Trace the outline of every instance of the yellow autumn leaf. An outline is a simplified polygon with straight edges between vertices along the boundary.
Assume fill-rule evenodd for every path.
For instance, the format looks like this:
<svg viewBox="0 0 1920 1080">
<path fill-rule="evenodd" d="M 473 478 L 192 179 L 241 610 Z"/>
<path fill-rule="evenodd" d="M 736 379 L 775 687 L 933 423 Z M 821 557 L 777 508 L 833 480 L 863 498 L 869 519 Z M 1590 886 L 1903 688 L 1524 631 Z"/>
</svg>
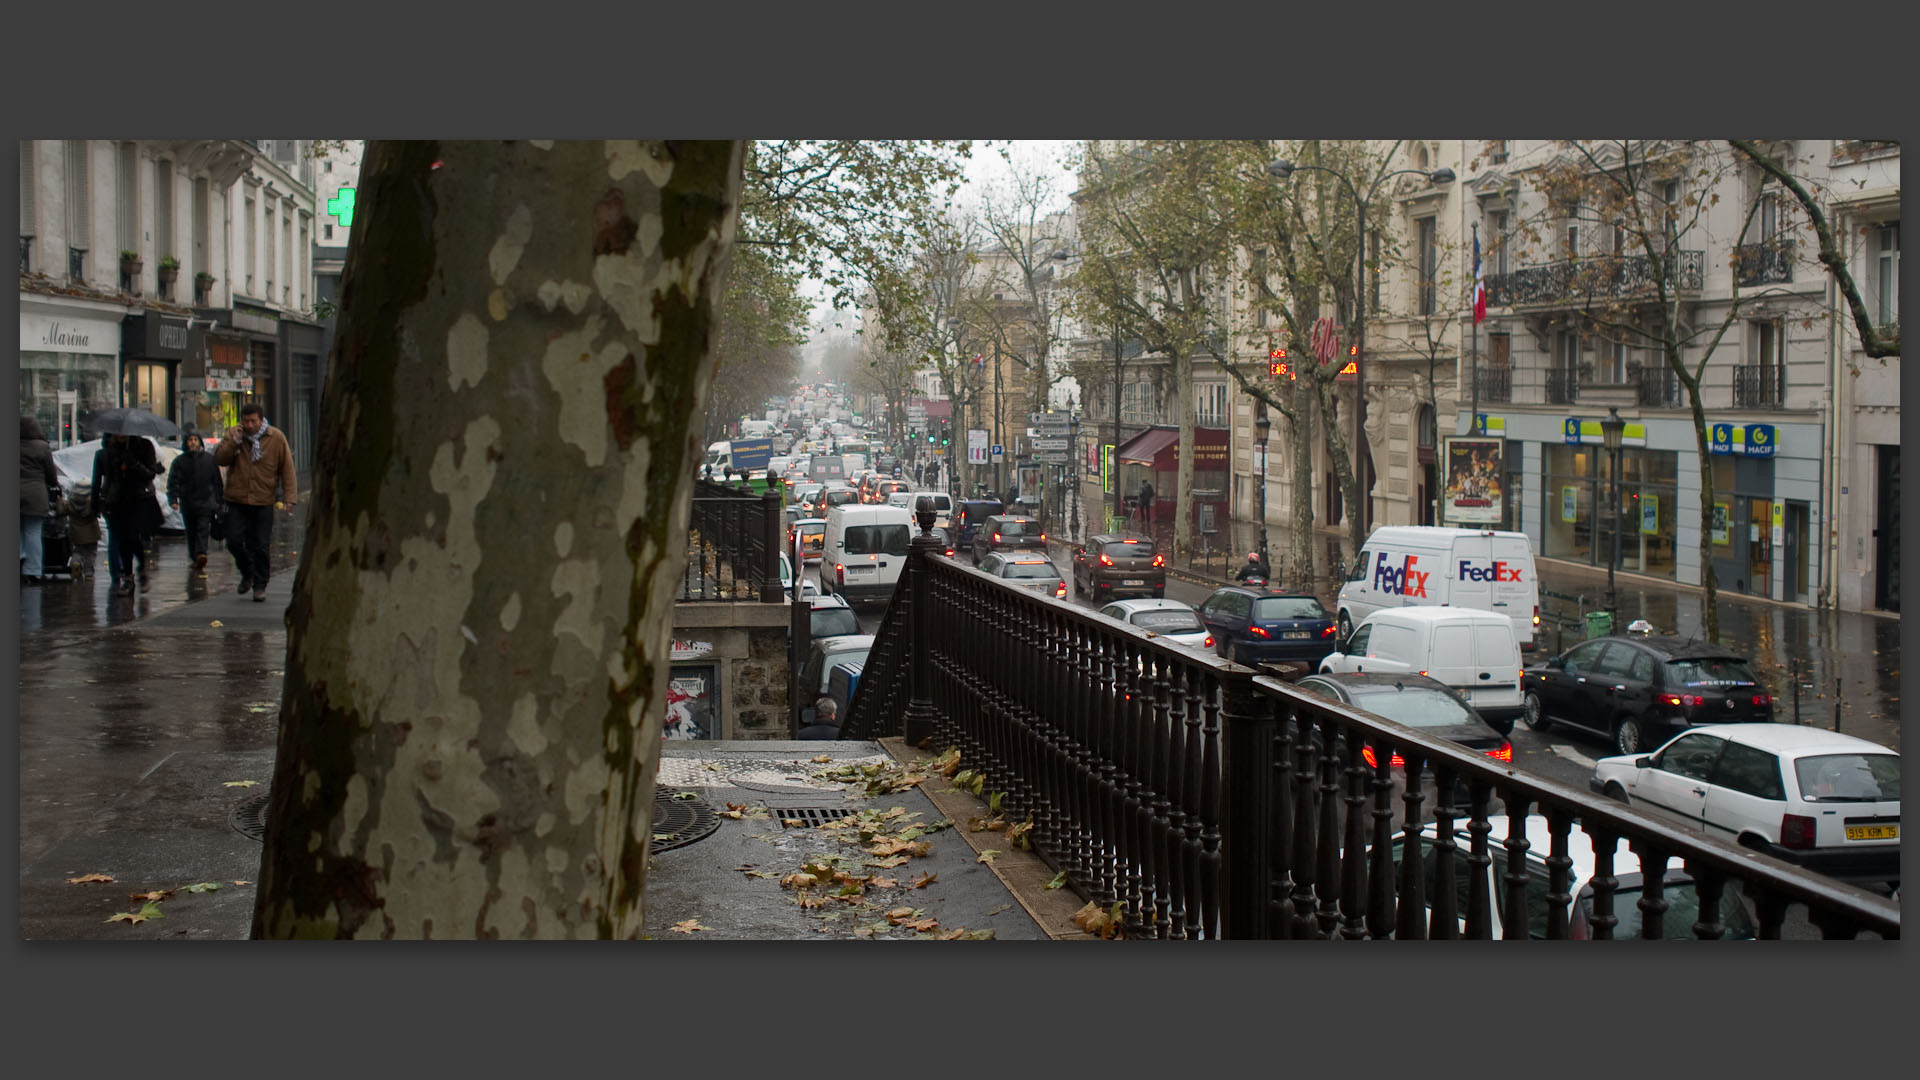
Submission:
<svg viewBox="0 0 1920 1080">
<path fill-rule="evenodd" d="M 804 889 L 817 884 L 818 879 L 815 875 L 801 872 L 795 872 L 787 875 L 780 880 L 781 888 L 796 889 Z"/>
<path fill-rule="evenodd" d="M 252 780 L 243 780 L 241 781 L 234 781 L 224 782 L 222 786 L 233 787 L 247 788 L 258 785 L 258 781 Z"/>
<path fill-rule="evenodd" d="M 979 863 L 989 863 L 993 862 L 999 853 L 996 849 L 984 849 L 979 854 L 976 860 Z"/>
<path fill-rule="evenodd" d="M 67 883 L 72 884 L 111 883 L 115 880 L 112 876 L 102 873 L 91 873 L 78 877 L 68 878 Z"/>
<path fill-rule="evenodd" d="M 211 620 L 210 625 L 211 628 L 220 628 L 224 626 L 224 623 L 220 620 Z"/>
<path fill-rule="evenodd" d="M 672 925 L 671 930 L 685 934 L 712 929 L 699 923 L 697 919 L 687 919 Z"/>
<path fill-rule="evenodd" d="M 937 880 L 937 872 L 928 872 L 913 881 L 910 886 L 913 889 L 922 889 Z"/>
</svg>

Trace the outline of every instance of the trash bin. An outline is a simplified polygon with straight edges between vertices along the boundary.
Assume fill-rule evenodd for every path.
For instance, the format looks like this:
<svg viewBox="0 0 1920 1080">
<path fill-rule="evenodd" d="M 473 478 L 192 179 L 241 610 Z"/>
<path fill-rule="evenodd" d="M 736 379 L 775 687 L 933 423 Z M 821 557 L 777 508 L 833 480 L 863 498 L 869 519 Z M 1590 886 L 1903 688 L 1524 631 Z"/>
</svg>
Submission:
<svg viewBox="0 0 1920 1080">
<path fill-rule="evenodd" d="M 1613 617 L 1610 611 L 1589 611 L 1585 616 L 1588 639 L 1608 636 L 1612 634 L 1612 623 Z"/>
</svg>

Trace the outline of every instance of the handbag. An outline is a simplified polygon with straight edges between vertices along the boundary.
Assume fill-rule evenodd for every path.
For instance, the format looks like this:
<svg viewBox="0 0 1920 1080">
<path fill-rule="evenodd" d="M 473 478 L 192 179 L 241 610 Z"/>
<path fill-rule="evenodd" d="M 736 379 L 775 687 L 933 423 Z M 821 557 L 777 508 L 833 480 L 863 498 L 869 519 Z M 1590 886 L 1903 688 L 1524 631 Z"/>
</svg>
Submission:
<svg viewBox="0 0 1920 1080">
<path fill-rule="evenodd" d="M 216 509 L 212 515 L 209 527 L 209 535 L 212 540 L 224 541 L 226 537 L 225 514 L 224 509 Z"/>
</svg>

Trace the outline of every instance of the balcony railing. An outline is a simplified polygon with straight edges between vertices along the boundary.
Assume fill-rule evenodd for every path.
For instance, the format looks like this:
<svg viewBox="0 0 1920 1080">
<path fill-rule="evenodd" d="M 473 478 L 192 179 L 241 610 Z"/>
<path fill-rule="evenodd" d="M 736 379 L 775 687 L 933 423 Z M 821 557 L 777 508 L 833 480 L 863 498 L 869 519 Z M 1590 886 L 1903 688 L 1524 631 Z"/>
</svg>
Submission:
<svg viewBox="0 0 1920 1080">
<path fill-rule="evenodd" d="M 1577 372 L 1563 368 L 1550 368 L 1545 371 L 1545 396 L 1548 404 L 1574 404 L 1578 397 L 1579 381 Z"/>
<path fill-rule="evenodd" d="M 1680 933 L 1710 940 L 1724 934 L 1719 914 L 1736 889 L 1754 909 L 1757 937 L 1779 938 L 1789 905 L 1806 904 L 1810 922 L 1827 937 L 1899 936 L 1897 903 L 1665 823 L 1588 792 L 1513 770 L 1484 755 L 1300 690 L 1215 657 L 1168 645 L 1136 629 L 1024 590 L 940 555 L 916 540 L 842 729 L 849 740 L 903 735 L 908 744 L 960 749 L 962 767 L 980 772 L 1008 821 L 1031 822 L 1035 849 L 1102 909 L 1117 906 L 1127 936 L 1158 938 L 1491 938 L 1495 910 L 1505 912 L 1503 937 L 1572 938 L 1573 840 L 1578 832 L 1595 852 L 1592 911 L 1583 936 L 1607 940 L 1621 924 L 1619 874 L 1639 871 L 1646 884 L 1635 902 L 1641 938 L 1663 939 L 1677 909 L 1690 912 Z M 1544 882 L 1529 881 L 1528 812 L 1545 817 Z M 1678 858 L 1698 903 L 1670 903 L 1666 873 Z M 1495 879 L 1488 871 L 1497 844 L 1514 870 Z M 1544 899 L 1542 925 L 1521 915 Z M 1492 835 L 1500 813 L 1509 817 L 1506 836 Z M 1396 781 L 1426 772 L 1435 785 Z M 1420 832 L 1431 818 L 1440 843 Z"/>
<path fill-rule="evenodd" d="M 1512 368 L 1485 368 L 1477 372 L 1478 393 L 1481 401 L 1503 403 L 1512 401 Z"/>
<path fill-rule="evenodd" d="M 1755 244 L 1741 245 L 1735 249 L 1735 267 L 1738 283 L 1743 287 L 1774 283 L 1790 283 L 1793 279 L 1792 274 L 1795 250 L 1794 242 L 1790 240 L 1777 240 Z"/>
<path fill-rule="evenodd" d="M 1733 369 L 1733 394 L 1735 407 L 1764 408 L 1780 408 L 1784 406 L 1786 393 L 1786 368 L 1781 364 L 1743 365 Z"/>
<path fill-rule="evenodd" d="M 1657 285 L 1664 283 L 1669 294 L 1696 293 L 1703 287 L 1704 252 L 1698 251 L 1674 251 L 1656 260 L 1644 255 L 1594 256 L 1528 267 L 1487 278 L 1488 305 L 1498 307 L 1547 306 L 1594 298 L 1617 299 L 1639 298 L 1657 292 Z"/>
<path fill-rule="evenodd" d="M 697 478 L 690 524 L 698 543 L 689 563 L 678 601 L 739 601 L 781 602 L 783 597 L 779 574 L 779 557 L 782 547 L 781 495 L 774 490 L 763 494 Z"/>
<path fill-rule="evenodd" d="M 1669 368 L 1661 367 L 1642 367 L 1632 371 L 1633 379 L 1638 386 L 1638 403 L 1644 407 L 1673 408 L 1682 404 L 1679 379 Z"/>
</svg>

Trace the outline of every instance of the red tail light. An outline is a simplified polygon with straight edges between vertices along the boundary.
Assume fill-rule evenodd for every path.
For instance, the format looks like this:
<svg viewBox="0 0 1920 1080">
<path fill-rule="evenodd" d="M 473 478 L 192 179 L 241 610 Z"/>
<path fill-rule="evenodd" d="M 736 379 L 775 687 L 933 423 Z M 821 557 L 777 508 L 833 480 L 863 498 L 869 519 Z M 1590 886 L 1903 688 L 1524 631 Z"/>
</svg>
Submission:
<svg viewBox="0 0 1920 1080">
<path fill-rule="evenodd" d="M 1165 556 L 1162 554 L 1156 554 L 1152 562 L 1152 566 L 1157 567 L 1163 567 L 1166 565 Z"/>
<path fill-rule="evenodd" d="M 1664 702 L 1669 705 L 1683 707 L 1694 707 L 1706 704 L 1706 699 L 1702 696 L 1686 694 L 1679 695 L 1669 694 L 1664 697 Z"/>
<path fill-rule="evenodd" d="M 1320 636 L 1324 638 L 1327 637 L 1331 637 L 1335 634 L 1336 630 L 1335 626 L 1329 625 L 1323 629 Z"/>
<path fill-rule="evenodd" d="M 955 553 L 955 549 L 950 547 L 943 552 L 947 556 L 953 556 Z"/>
<path fill-rule="evenodd" d="M 836 564 L 835 568 L 836 580 L 838 584 L 844 585 L 845 579 L 845 566 L 842 564 Z"/>
<path fill-rule="evenodd" d="M 1377 769 L 1377 758 L 1372 748 L 1368 746 L 1362 748 L 1362 758 L 1368 767 Z M 1404 761 L 1399 754 L 1393 753 L 1388 760 L 1391 767 L 1404 767 Z"/>
<path fill-rule="evenodd" d="M 1100 564 L 1104 566 L 1113 566 L 1114 562 L 1110 556 L 1102 552 L 1099 559 Z"/>
<path fill-rule="evenodd" d="M 1066 594 L 1066 587 L 1064 581 L 1057 585 L 1054 594 L 1056 598 L 1064 597 Z"/>
<path fill-rule="evenodd" d="M 1429 670 L 1422 670 L 1417 673 L 1423 677 L 1427 677 L 1429 674 Z"/>
<path fill-rule="evenodd" d="M 1001 539 L 1001 534 L 996 532 L 992 537 L 992 542 L 998 543 Z"/>
<path fill-rule="evenodd" d="M 1497 760 L 1510 763 L 1513 758 L 1511 742 L 1504 742 L 1498 749 L 1486 751 L 1486 755 Z"/>
<path fill-rule="evenodd" d="M 1782 816 L 1780 832 L 1780 846 L 1790 849 L 1810 849 L 1816 846 L 1816 820 L 1811 817 L 1789 814 Z"/>
<path fill-rule="evenodd" d="M 1044 545 L 1047 540 L 1047 534 L 1043 533 L 1039 536 Z"/>
<path fill-rule="evenodd" d="M 1269 632 L 1265 629 L 1257 625 L 1250 625 L 1248 628 L 1249 633 L 1264 638 L 1270 638 Z"/>
<path fill-rule="evenodd" d="M 1214 638 L 1210 635 L 1205 638 L 1203 646 L 1210 649 L 1214 647 L 1216 643 Z"/>
<path fill-rule="evenodd" d="M 1751 704 L 1756 707 L 1766 707 L 1771 706 L 1773 700 L 1769 694 L 1763 693 L 1752 695 Z"/>
</svg>

